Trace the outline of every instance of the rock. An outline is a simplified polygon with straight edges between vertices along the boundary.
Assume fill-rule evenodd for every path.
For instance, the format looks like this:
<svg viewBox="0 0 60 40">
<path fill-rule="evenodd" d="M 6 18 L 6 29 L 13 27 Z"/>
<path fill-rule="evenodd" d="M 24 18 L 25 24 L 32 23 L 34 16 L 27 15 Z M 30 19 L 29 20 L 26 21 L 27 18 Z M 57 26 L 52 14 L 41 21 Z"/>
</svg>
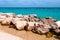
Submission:
<svg viewBox="0 0 60 40">
<path fill-rule="evenodd" d="M 56 33 L 60 33 L 60 29 L 56 29 L 54 30 Z"/>
<path fill-rule="evenodd" d="M 25 21 L 20 21 L 16 22 L 16 28 L 19 30 L 25 29 L 23 28 L 26 26 L 27 22 Z"/>
<path fill-rule="evenodd" d="M 43 24 L 44 28 L 51 29 L 51 26 L 47 24 Z"/>
<path fill-rule="evenodd" d="M 56 26 L 60 28 L 60 21 L 58 21 L 55 23 L 59 26 Z"/>
<path fill-rule="evenodd" d="M 0 23 L 8 17 L 4 16 L 0 15 Z"/>
<path fill-rule="evenodd" d="M 26 21 L 20 21 L 19 19 L 15 19 L 11 21 L 13 22 L 12 23 L 15 25 L 16 29 L 21 30 L 23 30 L 27 23 Z"/>
<path fill-rule="evenodd" d="M 35 32 L 39 34 L 44 34 L 50 31 L 49 30 L 48 28 L 44 28 L 44 26 L 39 24 L 37 25 L 39 26 L 35 26 L 33 30 L 33 32 Z M 36 24 L 35 23 L 35 25 L 36 25 Z"/>
<path fill-rule="evenodd" d="M 10 23 L 12 20 L 12 18 L 5 18 L 1 23 L 1 24 L 6 25 L 10 24 Z"/>
<path fill-rule="evenodd" d="M 45 33 L 49 32 L 49 29 L 45 28 L 38 28 L 38 30 L 36 30 L 41 32 L 41 34 L 45 34 Z M 38 31 L 38 33 L 39 33 L 39 32 Z"/>
<path fill-rule="evenodd" d="M 34 23 L 36 22 L 27 22 L 28 26 L 26 26 L 26 30 L 31 31 L 34 27 Z"/>
</svg>

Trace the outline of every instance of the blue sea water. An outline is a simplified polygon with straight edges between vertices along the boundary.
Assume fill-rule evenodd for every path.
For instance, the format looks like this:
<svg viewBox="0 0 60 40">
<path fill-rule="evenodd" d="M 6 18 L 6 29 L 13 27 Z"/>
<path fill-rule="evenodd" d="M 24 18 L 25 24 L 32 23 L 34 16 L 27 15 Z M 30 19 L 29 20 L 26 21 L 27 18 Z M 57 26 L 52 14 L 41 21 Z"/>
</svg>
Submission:
<svg viewBox="0 0 60 40">
<path fill-rule="evenodd" d="M 51 17 L 52 17 L 58 20 L 60 20 L 60 8 L 45 8 L 39 7 L 41 8 L 37 7 L 36 8 L 34 7 L 25 7 L 27 8 L 21 7 L 0 7 L 0 12 L 8 13 L 6 12 L 10 13 L 21 14 L 25 15 L 28 14 L 38 14 L 36 15 L 40 18 Z"/>
</svg>

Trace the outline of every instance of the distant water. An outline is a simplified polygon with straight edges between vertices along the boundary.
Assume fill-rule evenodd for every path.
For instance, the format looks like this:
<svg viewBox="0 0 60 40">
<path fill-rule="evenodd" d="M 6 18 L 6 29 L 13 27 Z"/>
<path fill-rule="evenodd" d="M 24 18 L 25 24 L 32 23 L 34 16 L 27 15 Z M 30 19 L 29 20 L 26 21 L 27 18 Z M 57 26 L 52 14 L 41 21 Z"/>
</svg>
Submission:
<svg viewBox="0 0 60 40">
<path fill-rule="evenodd" d="M 5 12 L 11 13 L 9 12 L 13 13 L 26 15 L 27 14 L 37 14 L 39 18 L 52 17 L 58 20 L 60 20 L 60 8 L 36 8 L 30 7 L 32 8 L 27 7 L 29 8 L 25 7 L 27 8 L 22 7 L 18 8 L 20 7 L 13 7 L 15 8 L 11 7 L 0 7 L 0 12 L 2 12 L 7 13 Z"/>
</svg>

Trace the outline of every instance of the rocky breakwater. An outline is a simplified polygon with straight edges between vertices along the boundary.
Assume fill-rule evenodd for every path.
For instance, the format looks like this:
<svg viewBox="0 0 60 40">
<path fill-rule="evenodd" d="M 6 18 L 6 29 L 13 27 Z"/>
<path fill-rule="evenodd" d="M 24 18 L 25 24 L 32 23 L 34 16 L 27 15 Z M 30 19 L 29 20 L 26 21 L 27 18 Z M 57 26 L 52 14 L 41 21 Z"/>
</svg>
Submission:
<svg viewBox="0 0 60 40">
<path fill-rule="evenodd" d="M 12 14 L 7 13 L 9 14 L 6 14 L 2 13 L 4 14 L 0 13 L 0 21 L 1 25 L 10 25 L 11 28 L 15 28 L 16 30 L 20 30 L 21 31 L 22 30 L 31 31 L 38 34 L 43 34 L 44 36 L 44 34 L 48 37 L 52 37 L 54 35 L 58 36 L 59 38 L 60 36 L 60 21 L 56 21 L 56 20 L 50 17 L 44 18 L 37 18 L 37 15 L 33 14 L 25 15 L 20 14 L 18 15 L 12 13 Z"/>
</svg>

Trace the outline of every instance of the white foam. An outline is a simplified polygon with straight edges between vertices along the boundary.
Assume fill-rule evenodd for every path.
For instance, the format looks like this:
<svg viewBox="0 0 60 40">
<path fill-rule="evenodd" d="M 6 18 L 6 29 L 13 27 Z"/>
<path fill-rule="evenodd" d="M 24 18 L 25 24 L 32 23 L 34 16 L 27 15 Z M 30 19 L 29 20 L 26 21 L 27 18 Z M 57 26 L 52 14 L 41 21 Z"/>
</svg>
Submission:
<svg viewBox="0 0 60 40">
<path fill-rule="evenodd" d="M 16 14 L 14 13 L 0 13 L 3 14 Z"/>
</svg>

